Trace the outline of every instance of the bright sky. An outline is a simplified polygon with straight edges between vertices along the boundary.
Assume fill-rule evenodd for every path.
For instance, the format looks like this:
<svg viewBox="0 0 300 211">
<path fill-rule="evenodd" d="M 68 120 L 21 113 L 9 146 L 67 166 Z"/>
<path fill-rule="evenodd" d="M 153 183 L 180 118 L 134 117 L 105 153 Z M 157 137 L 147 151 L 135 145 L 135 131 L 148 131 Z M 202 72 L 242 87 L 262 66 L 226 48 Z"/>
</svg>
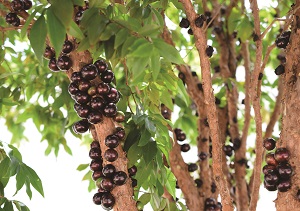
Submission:
<svg viewBox="0 0 300 211">
<path fill-rule="evenodd" d="M 80 140 L 76 139 L 69 134 L 66 135 L 67 141 L 73 152 L 73 156 L 71 156 L 66 153 L 62 149 L 57 158 L 53 155 L 53 153 L 46 157 L 44 155 L 44 151 L 46 148 L 46 142 L 41 143 L 39 142 L 41 135 L 36 131 L 35 126 L 30 122 L 26 122 L 27 127 L 24 135 L 27 136 L 30 142 L 22 142 L 19 149 L 23 157 L 23 162 L 30 166 L 35 170 L 42 180 L 45 194 L 45 198 L 41 197 L 37 192 L 33 190 L 33 197 L 31 202 L 25 192 L 25 186 L 14 198 L 13 196 L 15 189 L 15 183 L 11 182 L 9 183 L 5 193 L 8 198 L 22 201 L 33 211 L 73 210 L 78 211 L 82 210 L 95 211 L 103 210 L 100 206 L 94 205 L 92 201 L 93 194 L 97 192 L 96 188 L 93 192 L 89 193 L 87 189 L 88 185 L 86 181 L 82 182 L 83 172 L 78 172 L 76 169 L 79 164 L 91 162 L 88 156 L 88 149 L 84 147 L 80 146 Z M 270 211 L 275 210 L 274 200 L 275 200 L 278 192 L 269 192 L 261 186 L 260 195 L 264 200 L 259 200 L 257 210 L 268 210 Z M 1 140 L 9 143 L 11 135 L 6 129 L 3 118 L 0 120 L 1 136 Z M 190 157 L 184 156 L 186 162 L 195 162 L 197 159 L 196 155 L 197 155 L 196 149 L 188 154 L 190 155 L 195 155 Z M 268 6 L 271 1 L 258 1 L 259 7 Z M 147 208 L 143 211 L 151 211 L 151 208 Z"/>
</svg>

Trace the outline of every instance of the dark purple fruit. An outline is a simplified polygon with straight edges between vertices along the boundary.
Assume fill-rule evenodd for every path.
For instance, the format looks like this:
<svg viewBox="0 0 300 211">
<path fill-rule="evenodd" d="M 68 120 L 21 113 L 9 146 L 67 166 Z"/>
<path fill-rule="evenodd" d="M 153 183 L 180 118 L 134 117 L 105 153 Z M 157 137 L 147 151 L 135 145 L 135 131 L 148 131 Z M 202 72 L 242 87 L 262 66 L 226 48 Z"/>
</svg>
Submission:
<svg viewBox="0 0 300 211">
<path fill-rule="evenodd" d="M 93 198 L 93 202 L 97 205 L 100 205 L 101 203 L 101 199 L 103 194 L 101 193 L 98 193 L 94 194 Z"/>
<path fill-rule="evenodd" d="M 132 183 L 132 187 L 136 187 L 137 185 L 137 180 L 133 178 L 131 179 Z"/>
<path fill-rule="evenodd" d="M 68 87 L 68 91 L 70 95 L 74 95 L 80 91 L 77 84 L 73 82 L 71 82 Z"/>
<path fill-rule="evenodd" d="M 83 79 L 80 72 L 73 72 L 71 75 L 70 80 L 75 83 L 78 83 Z"/>
<path fill-rule="evenodd" d="M 55 58 L 51 58 L 49 61 L 48 66 L 50 70 L 54 72 L 58 72 L 59 70 L 59 69 L 56 63 L 56 59 Z"/>
<path fill-rule="evenodd" d="M 111 103 L 117 103 L 119 101 L 120 97 L 119 92 L 117 91 L 118 90 L 112 87 L 109 92 L 106 96 L 106 100 Z"/>
<path fill-rule="evenodd" d="M 268 153 L 267 155 L 266 153 L 265 160 L 268 165 L 270 165 L 277 166 L 278 164 L 278 163 L 275 158 L 274 155 L 274 153 Z"/>
<path fill-rule="evenodd" d="M 98 186 L 97 184 L 97 187 L 100 187 L 98 189 L 98 193 L 100 193 L 102 195 L 109 192 L 107 192 L 107 191 L 102 188 L 101 189 L 101 184 Z"/>
<path fill-rule="evenodd" d="M 87 104 L 89 102 L 90 98 L 90 97 L 87 93 L 80 91 L 79 91 L 74 95 L 75 101 L 79 104 Z"/>
<path fill-rule="evenodd" d="M 32 1 L 30 0 L 23 0 L 24 4 L 24 10 L 29 10 L 32 6 Z"/>
<path fill-rule="evenodd" d="M 119 138 L 115 135 L 110 135 L 106 137 L 105 140 L 105 145 L 110 148 L 116 148 L 119 144 Z"/>
<path fill-rule="evenodd" d="M 101 80 L 106 83 L 111 83 L 113 81 L 114 77 L 114 73 L 110 70 L 107 70 L 101 74 Z"/>
<path fill-rule="evenodd" d="M 10 24 L 11 24 L 17 21 L 19 18 L 16 13 L 9 13 L 5 16 L 7 17 L 5 18 L 7 23 Z"/>
<path fill-rule="evenodd" d="M 272 138 L 266 138 L 263 143 L 264 148 L 269 151 L 274 149 L 276 145 L 276 144 L 275 140 Z"/>
<path fill-rule="evenodd" d="M 298 190 L 296 196 L 296 198 L 299 202 L 300 200 L 300 190 Z"/>
<path fill-rule="evenodd" d="M 211 192 L 214 193 L 216 192 L 217 187 L 215 183 L 213 182 L 212 181 L 211 188 Z"/>
<path fill-rule="evenodd" d="M 137 167 L 135 165 L 131 167 L 128 169 L 129 176 L 131 177 L 135 175 L 136 175 L 137 171 Z"/>
<path fill-rule="evenodd" d="M 103 60 L 98 60 L 94 62 L 94 64 L 97 68 L 99 73 L 100 74 L 106 71 L 108 67 L 107 63 Z"/>
<path fill-rule="evenodd" d="M 84 11 L 80 10 L 75 14 L 75 21 L 78 25 L 80 21 L 81 21 L 82 17 Z"/>
<path fill-rule="evenodd" d="M 289 180 L 282 180 L 280 181 L 279 182 L 277 188 L 279 192 L 284 192 L 288 191 L 291 187 L 291 181 Z"/>
<path fill-rule="evenodd" d="M 121 123 L 125 121 L 125 115 L 122 111 L 118 111 L 116 115 L 115 117 L 114 115 L 114 121 Z"/>
<path fill-rule="evenodd" d="M 106 103 L 104 99 L 100 97 L 95 97 L 91 99 L 90 104 L 91 108 L 92 108 L 97 111 L 103 111 L 101 110 L 105 107 Z"/>
<path fill-rule="evenodd" d="M 276 171 L 276 166 L 270 165 L 266 165 L 264 166 L 262 172 L 263 170 L 263 174 L 267 174 L 268 172 L 272 172 Z"/>
<path fill-rule="evenodd" d="M 275 184 L 268 184 L 265 180 L 264 183 L 264 187 L 269 191 L 276 191 L 277 189 L 277 185 Z"/>
<path fill-rule="evenodd" d="M 103 111 L 105 116 L 108 117 L 114 117 L 117 113 L 117 108 L 115 104 L 113 103 L 108 103 L 105 107 Z"/>
<path fill-rule="evenodd" d="M 180 27 L 183 28 L 189 28 L 190 24 L 189 20 L 186 18 L 182 18 L 179 24 Z"/>
<path fill-rule="evenodd" d="M 216 203 L 215 199 L 213 198 L 206 198 L 205 202 L 205 206 L 215 205 Z"/>
<path fill-rule="evenodd" d="M 92 179 L 95 181 L 100 178 L 103 177 L 103 174 L 101 170 L 97 170 L 95 171 L 94 171 L 92 175 Z"/>
<path fill-rule="evenodd" d="M 101 122 L 102 122 L 103 118 L 102 114 L 99 112 L 93 111 L 91 112 L 90 112 L 87 118 L 90 123 L 93 124 L 97 124 Z"/>
<path fill-rule="evenodd" d="M 102 169 L 102 160 L 92 160 L 90 164 L 90 169 L 93 171 L 101 171 Z"/>
<path fill-rule="evenodd" d="M 114 185 L 111 179 L 109 178 L 103 178 L 105 179 L 101 180 L 101 184 L 100 184 L 103 189 L 107 191 L 111 191 L 113 189 Z"/>
<path fill-rule="evenodd" d="M 277 167 L 278 173 L 280 177 L 280 178 L 284 178 L 286 179 L 290 178 L 293 172 L 292 167 L 291 168 L 290 164 L 286 163 L 280 163 Z"/>
<path fill-rule="evenodd" d="M 183 81 L 185 81 L 185 76 L 183 72 L 179 72 L 178 77 L 179 78 Z"/>
<path fill-rule="evenodd" d="M 101 155 L 101 151 L 100 148 L 91 148 L 89 152 L 89 157 L 94 160 L 101 160 L 102 159 Z"/>
<path fill-rule="evenodd" d="M 263 73 L 259 73 L 258 80 L 262 80 L 264 74 Z"/>
<path fill-rule="evenodd" d="M 176 136 L 176 139 L 179 141 L 184 141 L 186 138 L 186 134 L 180 129 L 176 128 L 174 131 Z"/>
<path fill-rule="evenodd" d="M 87 80 L 92 80 L 96 78 L 97 76 L 97 70 L 96 66 L 92 64 L 88 64 L 88 65 L 83 66 L 80 71 L 82 75 L 83 78 Z"/>
<path fill-rule="evenodd" d="M 121 171 L 119 171 L 115 173 L 113 177 L 113 182 L 114 184 L 119 186 L 125 184 L 126 180 L 127 180 L 127 176 L 125 172 Z"/>
<path fill-rule="evenodd" d="M 92 141 L 91 145 L 90 143 L 90 148 L 100 148 L 100 143 L 99 142 L 94 140 L 95 141 Z"/>
<path fill-rule="evenodd" d="M 182 152 L 188 152 L 190 149 L 190 145 L 188 144 L 184 144 L 180 146 Z"/>
<path fill-rule="evenodd" d="M 11 7 L 13 11 L 17 12 L 23 10 L 24 10 L 24 2 L 21 0 L 13 0 L 11 3 Z"/>
<path fill-rule="evenodd" d="M 76 109 L 77 115 L 81 118 L 87 118 L 90 112 L 90 110 L 89 106 L 85 105 L 78 105 L 77 110 Z"/>
<path fill-rule="evenodd" d="M 290 156 L 289 150 L 286 148 L 277 148 L 276 152 L 275 150 L 275 156 L 274 154 L 275 159 L 279 162 L 287 162 L 289 160 Z"/>
<path fill-rule="evenodd" d="M 193 172 L 197 170 L 198 169 L 198 165 L 194 163 L 190 163 L 192 164 L 188 164 L 188 170 L 189 172 Z"/>
<path fill-rule="evenodd" d="M 235 138 L 233 141 L 233 148 L 234 150 L 238 150 L 240 148 L 241 144 L 241 140 L 239 138 Z"/>
<path fill-rule="evenodd" d="M 98 85 L 97 89 L 97 93 L 100 95 L 104 95 L 108 94 L 110 90 L 110 86 L 107 84 L 102 82 Z"/>
<path fill-rule="evenodd" d="M 198 156 L 201 161 L 206 160 L 208 156 L 208 154 L 204 152 L 200 152 L 200 154 Z"/>
<path fill-rule="evenodd" d="M 202 18 L 205 16 L 202 15 L 198 16 L 195 20 L 195 26 L 199 28 L 201 28 L 203 26 L 205 19 L 206 18 Z"/>
<path fill-rule="evenodd" d="M 233 151 L 233 147 L 229 145 L 225 145 L 223 148 L 223 150 L 226 156 L 230 157 L 231 155 L 232 157 Z"/>
<path fill-rule="evenodd" d="M 115 162 L 113 161 L 117 160 L 118 156 L 118 154 L 116 150 L 112 149 L 107 149 L 104 154 L 104 157 L 107 161 L 111 162 Z"/>
<path fill-rule="evenodd" d="M 115 203 L 115 199 L 111 193 L 107 193 L 103 194 L 103 195 L 101 199 L 101 204 L 104 209 L 109 210 L 113 208 L 111 207 L 113 207 Z"/>
<path fill-rule="evenodd" d="M 80 91 L 87 92 L 91 86 L 91 83 L 87 80 L 80 80 L 78 84 L 78 87 Z"/>
<path fill-rule="evenodd" d="M 206 54 L 208 57 L 212 57 L 214 50 L 212 46 L 207 46 L 205 52 L 206 50 Z"/>
<path fill-rule="evenodd" d="M 44 54 L 43 53 L 44 58 L 49 59 L 53 58 L 54 56 L 55 58 L 55 53 L 53 49 L 51 47 L 47 46 L 45 49 Z M 55 64 L 56 66 L 56 61 Z"/>
<path fill-rule="evenodd" d="M 194 181 L 196 185 L 196 187 L 200 188 L 203 184 L 203 181 L 202 180 L 198 178 L 199 179 L 195 179 Z"/>
<path fill-rule="evenodd" d="M 70 53 L 73 49 L 73 45 L 71 41 L 67 40 L 66 40 L 63 45 L 62 52 L 66 54 Z"/>
<path fill-rule="evenodd" d="M 59 57 L 57 61 L 57 66 L 58 66 L 60 70 L 69 70 L 72 66 L 72 59 L 71 61 L 70 57 L 64 55 L 64 56 Z"/>
<path fill-rule="evenodd" d="M 102 170 L 102 172 L 105 177 L 109 177 L 109 178 L 113 177 L 114 173 L 115 175 L 116 170 L 115 166 L 111 164 L 108 164 L 104 166 Z"/>
<path fill-rule="evenodd" d="M 276 69 L 275 67 L 275 73 L 276 75 L 280 75 L 284 73 L 285 72 L 285 68 L 284 65 L 280 64 Z"/>
<path fill-rule="evenodd" d="M 188 33 L 189 35 L 193 35 L 193 31 L 190 27 L 190 29 L 188 29 Z"/>
<path fill-rule="evenodd" d="M 78 134 L 78 133 L 82 133 L 86 132 L 89 128 L 89 124 L 88 121 L 85 120 L 81 120 L 79 121 L 75 123 L 74 123 L 72 127 L 74 132 Z"/>
<path fill-rule="evenodd" d="M 124 139 L 126 135 L 125 130 L 123 128 L 119 127 L 116 128 L 116 133 L 115 131 L 114 135 L 118 136 L 119 140 L 124 140 Z"/>
<path fill-rule="evenodd" d="M 265 176 L 264 181 L 265 179 L 266 183 L 270 184 L 274 184 L 274 185 L 278 183 L 279 179 L 278 174 L 275 172 L 268 172 Z"/>
</svg>

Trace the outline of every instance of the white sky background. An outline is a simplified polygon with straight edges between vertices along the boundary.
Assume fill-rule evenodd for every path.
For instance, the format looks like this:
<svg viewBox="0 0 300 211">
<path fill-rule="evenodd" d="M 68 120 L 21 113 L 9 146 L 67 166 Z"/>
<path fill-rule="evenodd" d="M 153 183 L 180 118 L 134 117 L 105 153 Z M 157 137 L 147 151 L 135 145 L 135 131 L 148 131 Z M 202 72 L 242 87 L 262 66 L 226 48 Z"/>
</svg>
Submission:
<svg viewBox="0 0 300 211">
<path fill-rule="evenodd" d="M 74 156 L 70 156 L 61 149 L 57 159 L 52 152 L 47 158 L 44 154 L 44 152 L 47 146 L 47 142 L 40 143 L 41 136 L 37 131 L 32 122 L 27 121 L 26 125 L 27 125 L 24 135 L 27 136 L 30 142 L 22 142 L 19 149 L 23 157 L 23 162 L 25 163 L 34 169 L 40 177 L 43 183 L 45 198 L 41 197 L 32 187 L 33 193 L 33 197 L 31 202 L 25 192 L 25 187 L 14 197 L 12 197 L 15 191 L 15 183 L 11 181 L 6 189 L 6 197 L 22 201 L 29 207 L 31 211 L 39 211 L 68 210 L 80 211 L 82 210 L 95 211 L 104 210 L 99 206 L 95 205 L 92 201 L 93 194 L 97 192 L 96 189 L 90 193 L 87 191 L 88 184 L 87 180 L 82 182 L 83 172 L 78 172 L 76 169 L 79 164 L 88 163 L 91 161 L 87 154 L 89 150 L 85 147 L 80 146 L 80 140 L 75 138 L 71 135 L 67 133 L 66 137 L 68 144 L 72 150 Z M 260 195 L 263 200 L 259 200 L 257 209 L 258 211 L 267 210 L 271 211 L 276 209 L 273 201 L 276 200 L 277 192 L 269 192 L 261 186 Z M 5 142 L 10 142 L 11 134 L 7 131 L 4 120 L 0 120 L 1 135 L 0 139 Z M 184 156 L 186 162 L 195 162 L 197 159 L 197 155 L 196 148 L 187 154 L 190 157 Z M 258 1 L 259 7 L 269 6 L 270 1 Z M 275 73 L 268 71 L 266 73 L 267 77 L 274 77 Z M 238 78 L 243 78 L 244 73 L 243 70 L 239 70 Z M 153 210 L 149 207 L 144 209 L 144 211 Z M 250 145 L 254 144 L 255 137 L 252 137 L 253 142 Z M 279 135 L 279 131 L 277 131 L 275 135 Z M 249 8 L 249 4 L 245 5 Z M 274 92 L 274 97 L 277 95 Z"/>
</svg>

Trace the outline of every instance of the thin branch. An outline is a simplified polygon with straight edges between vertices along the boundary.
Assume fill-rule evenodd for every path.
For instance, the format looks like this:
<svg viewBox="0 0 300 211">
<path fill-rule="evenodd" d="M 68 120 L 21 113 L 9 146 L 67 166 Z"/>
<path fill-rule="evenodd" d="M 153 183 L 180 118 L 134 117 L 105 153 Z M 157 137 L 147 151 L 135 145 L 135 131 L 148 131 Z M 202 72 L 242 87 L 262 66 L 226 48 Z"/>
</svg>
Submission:
<svg viewBox="0 0 300 211">
<path fill-rule="evenodd" d="M 223 157 L 222 145 L 220 141 L 220 134 L 218 120 L 217 112 L 215 103 L 215 99 L 212 87 L 212 81 L 210 73 L 210 63 L 205 51 L 206 50 L 207 42 L 204 32 L 202 29 L 196 27 L 194 21 L 196 19 L 197 15 L 194 10 L 192 3 L 188 0 L 179 0 L 183 5 L 186 15 L 190 22 L 195 38 L 195 44 L 200 58 L 202 78 L 204 94 L 204 102 L 206 106 L 208 116 L 208 120 L 210 127 L 210 132 L 212 140 L 213 148 L 212 146 L 213 162 L 213 168 L 214 178 L 217 186 L 220 192 L 223 208 L 224 211 L 229 211 L 233 210 L 233 206 L 231 198 L 227 186 L 227 182 L 222 169 L 222 155 Z"/>
<path fill-rule="evenodd" d="M 275 18 L 269 25 L 261 35 L 261 39 L 263 39 L 271 28 L 272 28 L 273 24 L 277 21 L 287 21 L 287 19 L 277 18 Z"/>
</svg>

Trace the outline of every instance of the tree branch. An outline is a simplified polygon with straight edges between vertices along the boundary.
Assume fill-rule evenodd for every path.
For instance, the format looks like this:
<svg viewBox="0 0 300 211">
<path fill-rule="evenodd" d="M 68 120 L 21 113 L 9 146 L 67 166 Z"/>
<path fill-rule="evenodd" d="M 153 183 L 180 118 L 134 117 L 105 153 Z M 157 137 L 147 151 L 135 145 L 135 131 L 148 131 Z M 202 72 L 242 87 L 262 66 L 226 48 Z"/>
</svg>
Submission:
<svg viewBox="0 0 300 211">
<path fill-rule="evenodd" d="M 222 144 L 220 141 L 220 133 L 219 129 L 217 112 L 215 102 L 212 86 L 212 82 L 210 72 L 210 63 L 205 51 L 206 50 L 207 42 L 204 33 L 202 29 L 196 27 L 194 22 L 196 18 L 197 14 L 195 12 L 191 2 L 188 0 L 180 0 L 184 7 L 187 16 L 194 34 L 196 42 L 195 44 L 198 51 L 200 57 L 203 87 L 204 93 L 204 102 L 207 107 L 208 120 L 210 127 L 210 132 L 213 146 L 212 150 L 213 158 L 213 168 L 214 178 L 220 193 L 222 201 L 223 209 L 225 211 L 233 210 L 233 207 L 226 181 L 222 168 L 222 156 L 224 156 L 222 150 Z"/>
</svg>

